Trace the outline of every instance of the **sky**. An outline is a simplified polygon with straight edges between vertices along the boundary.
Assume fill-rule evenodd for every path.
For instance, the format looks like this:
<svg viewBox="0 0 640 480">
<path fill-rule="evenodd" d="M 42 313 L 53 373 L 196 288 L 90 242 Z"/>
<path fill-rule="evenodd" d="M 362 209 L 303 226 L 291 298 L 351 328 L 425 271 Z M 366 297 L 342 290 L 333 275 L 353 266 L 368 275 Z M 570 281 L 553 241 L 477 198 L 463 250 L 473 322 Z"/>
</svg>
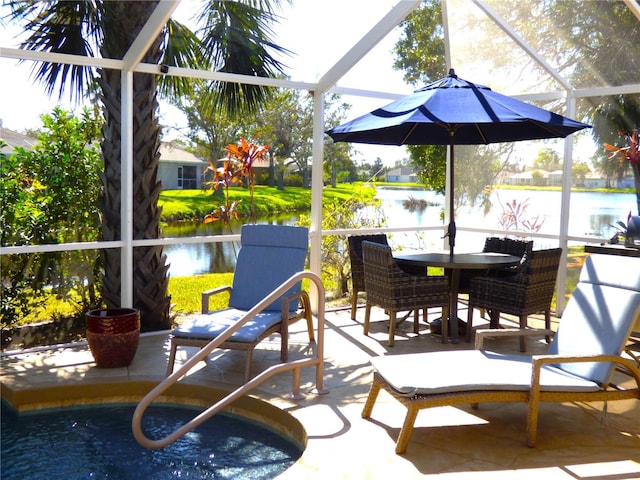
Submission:
<svg viewBox="0 0 640 480">
<path fill-rule="evenodd" d="M 274 29 L 277 34 L 276 43 L 292 51 L 294 55 L 281 59 L 288 67 L 287 72 L 293 80 L 314 82 L 334 64 L 373 26 L 391 9 L 395 1 L 383 0 L 294 0 L 293 5 L 283 7 L 281 12 L 282 20 Z M 59 105 L 71 110 L 79 108 L 69 103 L 66 97 L 59 101 L 57 95 L 49 99 L 40 85 L 34 84 L 30 77 L 32 62 L 19 63 L 14 60 L 0 57 L 0 118 L 5 128 L 17 131 L 41 127 L 40 115 L 51 112 L 54 106 Z M 401 94 L 409 93 L 414 90 L 402 80 L 402 73 L 392 69 L 392 48 L 400 32 L 397 27 L 337 84 L 341 86 Z M 372 162 L 379 156 L 388 166 L 406 157 L 405 149 L 401 147 L 354 145 L 357 159 Z M 343 101 L 353 104 L 347 119 L 354 118 L 386 104 L 392 100 L 343 96 Z M 179 128 L 187 125 L 180 111 L 161 102 L 160 113 L 162 124 Z M 0 29 L 0 47 L 18 48 L 20 30 L 11 26 Z M 181 21 L 187 22 L 198 3 L 193 0 L 184 0 L 173 14 Z M 176 136 L 174 129 L 166 129 L 165 141 Z"/>
<path fill-rule="evenodd" d="M 314 82 L 326 72 L 393 7 L 398 0 L 293 0 L 291 5 L 285 5 L 280 13 L 282 21 L 274 27 L 276 42 L 294 53 L 281 59 L 287 67 L 287 73 L 292 80 Z M 29 77 L 33 62 L 25 62 L 19 66 L 15 60 L 0 57 L 0 118 L 5 128 L 18 131 L 41 126 L 40 115 L 51 112 L 54 106 L 59 104 L 69 110 L 78 110 L 78 106 L 70 105 L 66 97 L 59 103 L 57 96 L 49 99 L 40 85 L 35 85 Z M 402 81 L 402 72 L 393 69 L 393 48 L 402 31 L 397 27 L 338 82 L 339 86 L 405 95 L 416 89 Z M 374 162 L 378 156 L 389 167 L 408 157 L 405 147 L 353 144 L 355 162 Z M 186 129 L 186 122 L 182 112 L 160 100 L 160 121 L 163 126 L 163 140 L 170 141 Z M 368 98 L 342 95 L 342 101 L 352 104 L 346 120 L 355 118 L 391 102 L 388 98 Z M 188 23 L 196 10 L 200 0 L 182 0 L 173 16 L 183 23 Z M 21 32 L 15 27 L 0 28 L 0 50 L 4 47 L 16 48 L 20 40 L 15 38 Z M 596 147 L 588 139 L 579 141 L 580 146 L 574 153 L 574 160 L 587 161 Z M 484 69 L 475 70 L 472 77 L 465 76 L 470 65 L 461 65 L 455 71 L 464 78 L 495 87 L 491 82 L 486 82 Z M 538 147 L 532 148 L 528 145 L 518 145 L 524 163 L 530 163 L 535 156 Z M 558 141 L 551 146 L 562 155 L 562 142 Z M 513 94 L 512 88 L 503 86 L 500 93 Z M 4 10 L 0 6 L 0 15 Z"/>
</svg>

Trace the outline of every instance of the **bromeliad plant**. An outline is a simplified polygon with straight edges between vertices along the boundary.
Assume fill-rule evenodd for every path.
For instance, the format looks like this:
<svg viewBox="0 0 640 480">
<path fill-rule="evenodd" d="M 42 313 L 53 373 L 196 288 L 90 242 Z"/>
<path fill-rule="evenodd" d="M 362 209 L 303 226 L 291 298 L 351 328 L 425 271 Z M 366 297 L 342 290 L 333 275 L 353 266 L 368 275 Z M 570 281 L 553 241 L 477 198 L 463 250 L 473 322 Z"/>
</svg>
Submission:
<svg viewBox="0 0 640 480">
<path fill-rule="evenodd" d="M 240 218 L 237 209 L 240 201 L 230 201 L 229 188 L 235 183 L 246 183 L 250 189 L 251 213 L 251 221 L 256 222 L 254 199 L 255 173 L 253 169 L 255 162 L 260 160 L 270 147 L 247 142 L 243 137 L 238 144 L 229 144 L 225 149 L 227 156 L 221 167 L 216 167 L 210 160 L 205 172 L 213 172 L 213 180 L 206 183 L 213 189 L 224 188 L 224 203 L 218 206 L 209 214 L 205 216 L 204 223 L 209 223 L 221 220 L 225 225 L 230 226 L 231 220 Z"/>
<path fill-rule="evenodd" d="M 638 133 L 638 129 L 636 127 L 630 135 L 625 135 L 624 132 L 619 132 L 620 137 L 624 137 L 626 145 L 623 147 L 614 146 L 607 143 L 604 144 L 605 149 L 612 153 L 608 158 L 617 160 L 622 164 L 627 161 L 628 161 L 634 176 L 638 212 L 640 215 L 640 149 Z"/>
<path fill-rule="evenodd" d="M 529 207 L 529 199 L 519 202 L 515 199 L 503 205 L 498 196 L 498 201 L 501 205 L 502 209 L 502 213 L 498 219 L 498 223 L 501 228 L 505 230 L 521 231 L 533 233 L 539 232 L 544 223 L 544 219 L 538 214 L 530 217 L 527 211 Z"/>
</svg>

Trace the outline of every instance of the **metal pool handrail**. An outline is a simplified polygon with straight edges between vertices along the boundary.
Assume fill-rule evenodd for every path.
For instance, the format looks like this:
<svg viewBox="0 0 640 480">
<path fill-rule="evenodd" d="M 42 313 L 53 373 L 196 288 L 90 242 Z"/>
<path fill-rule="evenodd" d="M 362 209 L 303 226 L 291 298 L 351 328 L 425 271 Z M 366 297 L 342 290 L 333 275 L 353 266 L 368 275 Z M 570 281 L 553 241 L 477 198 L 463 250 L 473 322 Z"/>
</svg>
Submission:
<svg viewBox="0 0 640 480">
<path fill-rule="evenodd" d="M 297 273 L 284 282 L 254 307 L 243 317 L 200 350 L 177 370 L 159 384 L 140 401 L 135 410 L 132 421 L 132 428 L 134 436 L 139 443 L 146 448 L 155 449 L 162 448 L 174 442 L 232 403 L 246 394 L 274 375 L 286 371 L 293 370 L 293 388 L 292 397 L 298 399 L 304 397 L 300 393 L 300 368 L 316 365 L 316 388 L 311 391 L 321 394 L 329 393 L 323 387 L 324 337 L 325 291 L 321 280 L 317 274 L 307 271 Z M 180 380 L 195 364 L 202 360 L 240 328 L 270 304 L 303 278 L 308 278 L 314 282 L 318 290 L 316 315 L 318 326 L 316 349 L 312 349 L 315 354 L 310 358 L 295 360 L 273 365 L 202 412 L 168 436 L 157 440 L 148 439 L 142 430 L 141 423 L 146 408 L 165 391 Z"/>
</svg>

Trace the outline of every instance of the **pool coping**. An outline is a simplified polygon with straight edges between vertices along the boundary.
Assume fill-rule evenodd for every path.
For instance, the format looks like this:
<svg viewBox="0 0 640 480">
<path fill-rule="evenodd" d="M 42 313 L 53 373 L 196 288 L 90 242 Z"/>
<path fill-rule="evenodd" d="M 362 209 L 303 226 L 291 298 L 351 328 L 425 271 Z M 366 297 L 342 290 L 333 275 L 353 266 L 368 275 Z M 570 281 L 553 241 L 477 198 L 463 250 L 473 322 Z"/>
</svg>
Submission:
<svg viewBox="0 0 640 480">
<path fill-rule="evenodd" d="M 19 414 L 42 410 L 91 405 L 126 404 L 138 404 L 143 397 L 159 383 L 153 380 L 141 380 L 127 381 L 116 380 L 112 381 L 95 381 L 66 385 L 45 386 L 16 391 L 0 381 L 1 399 Z M 305 452 L 308 438 L 305 428 L 299 420 L 280 408 L 266 401 L 250 396 L 243 396 L 224 408 L 224 412 L 252 420 L 276 432 Z M 222 388 L 197 384 L 182 383 L 172 386 L 153 403 L 153 405 L 180 405 L 207 408 L 230 392 Z"/>
</svg>

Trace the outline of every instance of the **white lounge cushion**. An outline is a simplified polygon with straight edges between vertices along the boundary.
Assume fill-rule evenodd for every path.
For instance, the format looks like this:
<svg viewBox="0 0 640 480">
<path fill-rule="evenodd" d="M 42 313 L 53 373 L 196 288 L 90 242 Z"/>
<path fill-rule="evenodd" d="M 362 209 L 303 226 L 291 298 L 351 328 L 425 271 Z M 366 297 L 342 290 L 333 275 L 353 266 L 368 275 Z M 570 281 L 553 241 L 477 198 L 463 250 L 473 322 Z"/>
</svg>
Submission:
<svg viewBox="0 0 640 480">
<path fill-rule="evenodd" d="M 227 308 L 211 313 L 198 315 L 192 319 L 185 322 L 179 327 L 173 330 L 172 334 L 177 337 L 185 338 L 214 339 L 230 326 L 242 318 L 248 312 L 232 308 Z M 256 341 L 263 333 L 282 320 L 282 314 L 278 311 L 263 311 L 248 322 L 231 336 L 230 340 L 235 342 L 252 343 Z"/>
<path fill-rule="evenodd" d="M 413 354 L 391 355 L 371 358 L 372 365 L 393 389 L 400 394 L 408 396 L 419 394 L 435 394 L 471 391 L 508 390 L 527 391 L 530 387 L 532 369 L 530 357 L 522 355 L 508 355 L 479 350 L 463 350 L 459 351 L 428 352 Z M 541 391 L 596 391 L 600 389 L 598 384 L 584 379 L 550 365 L 544 365 L 541 374 Z"/>
</svg>

